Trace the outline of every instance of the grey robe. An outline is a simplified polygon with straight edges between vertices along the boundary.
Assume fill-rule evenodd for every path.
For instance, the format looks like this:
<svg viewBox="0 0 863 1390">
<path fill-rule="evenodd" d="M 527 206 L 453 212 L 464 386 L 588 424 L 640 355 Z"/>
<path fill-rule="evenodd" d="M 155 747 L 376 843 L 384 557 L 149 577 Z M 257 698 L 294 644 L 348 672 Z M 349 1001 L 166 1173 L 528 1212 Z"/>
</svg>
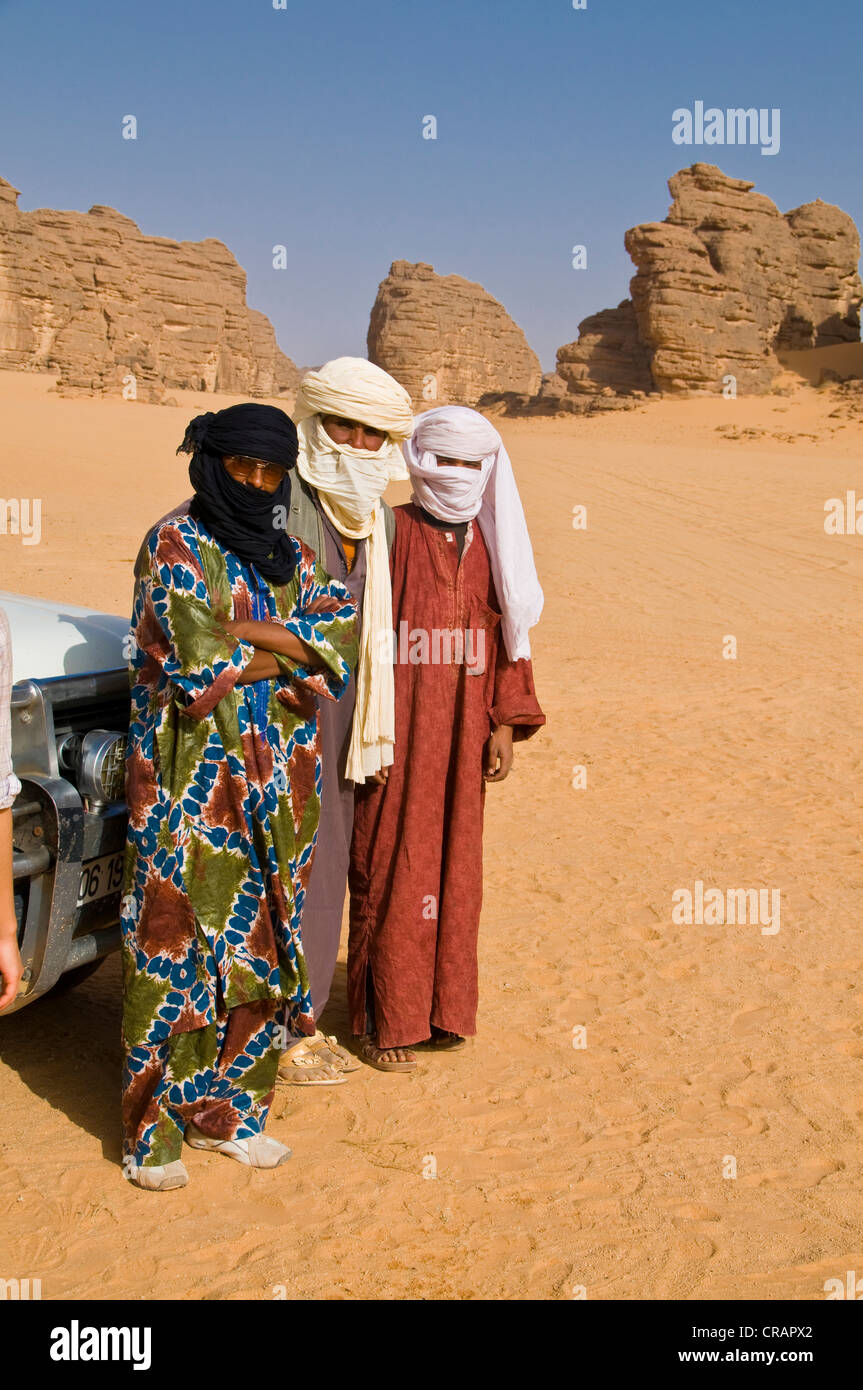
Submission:
<svg viewBox="0 0 863 1390">
<path fill-rule="evenodd" d="M 319 699 L 322 770 L 321 810 L 316 851 L 303 909 L 301 931 L 315 1017 L 319 1018 L 328 1000 L 339 948 L 344 901 L 346 893 L 354 809 L 354 784 L 344 779 L 356 697 L 355 675 L 352 671 L 349 686 L 338 702 Z M 341 536 L 319 508 L 324 526 L 326 554 L 322 564 L 331 577 L 346 585 L 356 603 L 361 624 L 367 566 L 366 541 L 358 541 L 353 569 L 349 574 Z"/>
</svg>

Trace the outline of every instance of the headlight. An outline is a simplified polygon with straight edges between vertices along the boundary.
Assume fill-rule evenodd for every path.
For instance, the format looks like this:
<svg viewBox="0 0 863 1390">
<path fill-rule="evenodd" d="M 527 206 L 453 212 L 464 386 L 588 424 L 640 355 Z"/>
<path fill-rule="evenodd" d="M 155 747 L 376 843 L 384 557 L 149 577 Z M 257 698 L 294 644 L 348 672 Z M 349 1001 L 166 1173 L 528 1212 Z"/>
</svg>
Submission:
<svg viewBox="0 0 863 1390">
<path fill-rule="evenodd" d="M 84 737 L 81 747 L 81 760 L 79 790 L 81 795 L 98 802 L 118 802 L 125 798 L 125 765 L 126 735 L 98 729 L 89 731 Z"/>
</svg>

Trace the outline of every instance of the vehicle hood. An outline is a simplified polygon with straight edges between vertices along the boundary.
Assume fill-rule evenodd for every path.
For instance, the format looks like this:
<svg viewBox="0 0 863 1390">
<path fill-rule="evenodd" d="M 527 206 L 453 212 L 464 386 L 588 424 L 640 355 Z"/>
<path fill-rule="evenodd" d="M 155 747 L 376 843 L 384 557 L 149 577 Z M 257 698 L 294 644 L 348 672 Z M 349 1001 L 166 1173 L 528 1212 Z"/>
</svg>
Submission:
<svg viewBox="0 0 863 1390">
<path fill-rule="evenodd" d="M 130 630 L 128 621 L 120 617 L 66 603 L 56 602 L 0 591 L 0 604 L 9 618 L 13 657 L 13 681 L 53 677 L 111 670 L 129 666 L 122 648 Z"/>
</svg>

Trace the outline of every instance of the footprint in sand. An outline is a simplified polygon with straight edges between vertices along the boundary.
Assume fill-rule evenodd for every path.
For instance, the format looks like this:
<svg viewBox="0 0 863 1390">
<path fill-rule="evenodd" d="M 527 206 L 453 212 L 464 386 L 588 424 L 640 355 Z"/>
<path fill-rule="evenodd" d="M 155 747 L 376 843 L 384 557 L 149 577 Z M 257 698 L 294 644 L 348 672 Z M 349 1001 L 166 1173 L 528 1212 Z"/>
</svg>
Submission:
<svg viewBox="0 0 863 1390">
<path fill-rule="evenodd" d="M 740 1187 L 774 1187 L 786 1190 L 803 1190 L 814 1187 L 831 1175 L 844 1169 L 844 1162 L 823 1157 L 813 1157 L 799 1163 L 792 1169 L 771 1169 L 739 1178 Z"/>
<path fill-rule="evenodd" d="M 678 961 L 657 971 L 658 976 L 665 980 L 678 981 L 698 974 L 700 967 L 700 960 L 696 957 L 691 957 L 687 959 Z"/>
<path fill-rule="evenodd" d="M 743 1034 L 762 1029 L 771 1017 L 772 1011 L 771 1006 L 761 1006 L 746 1009 L 736 1015 L 732 1020 L 730 1031 L 735 1035 Z"/>
<path fill-rule="evenodd" d="M 643 1185 L 645 1179 L 641 1173 L 630 1171 L 617 1174 L 610 1174 L 604 1178 L 588 1176 L 573 1184 L 571 1188 L 572 1194 L 577 1200 L 630 1196 L 635 1194 Z"/>
<path fill-rule="evenodd" d="M 720 1214 L 703 1204 L 691 1203 L 673 1205 L 670 1210 L 673 1221 L 677 1224 L 690 1221 L 701 1222 L 715 1222 L 720 1220 Z"/>
</svg>

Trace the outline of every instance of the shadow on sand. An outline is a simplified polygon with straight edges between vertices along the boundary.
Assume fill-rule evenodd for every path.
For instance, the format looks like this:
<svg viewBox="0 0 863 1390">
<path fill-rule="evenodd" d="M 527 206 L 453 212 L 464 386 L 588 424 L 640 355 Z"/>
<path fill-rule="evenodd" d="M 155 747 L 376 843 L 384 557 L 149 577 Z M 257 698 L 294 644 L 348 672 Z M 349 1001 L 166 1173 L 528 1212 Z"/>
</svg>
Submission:
<svg viewBox="0 0 863 1390">
<path fill-rule="evenodd" d="M 5 1019 L 0 1016 L 0 1059 L 21 1078 L 30 1091 L 67 1116 L 72 1124 L 100 1139 L 104 1158 L 121 1162 L 120 1101 L 121 1055 L 121 975 L 119 954 L 112 955 L 86 981 L 65 993 L 48 995 Z M 346 965 L 340 961 L 336 968 L 331 997 L 319 1025 L 353 1050 L 355 1045 L 349 1031 L 346 995 Z"/>
<path fill-rule="evenodd" d="M 46 1100 L 53 1108 L 65 1114 L 73 1124 L 101 1140 L 104 1157 L 120 1162 L 121 978 L 119 954 L 114 954 L 86 981 L 65 993 L 49 994 L 7 1018 L 0 1017 L 0 1059 L 17 1074 L 34 1095 Z"/>
</svg>

